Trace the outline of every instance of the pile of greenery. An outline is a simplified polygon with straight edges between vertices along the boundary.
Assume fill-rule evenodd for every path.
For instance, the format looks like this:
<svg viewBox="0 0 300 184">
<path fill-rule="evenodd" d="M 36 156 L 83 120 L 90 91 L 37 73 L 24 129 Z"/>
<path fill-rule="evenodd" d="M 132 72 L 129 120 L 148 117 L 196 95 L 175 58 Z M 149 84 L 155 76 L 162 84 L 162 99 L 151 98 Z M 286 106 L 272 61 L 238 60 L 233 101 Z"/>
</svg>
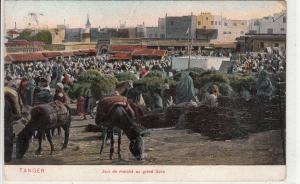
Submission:
<svg viewBox="0 0 300 184">
<path fill-rule="evenodd" d="M 214 84 L 218 86 L 221 94 L 225 96 L 230 96 L 235 95 L 234 92 L 238 93 L 242 91 L 243 89 L 248 90 L 250 91 L 253 86 L 255 86 L 256 82 L 256 77 L 251 75 L 233 74 L 227 74 L 216 71 L 208 70 L 206 71 L 200 68 L 193 68 L 189 70 L 190 74 L 193 79 L 195 88 L 209 92 L 210 87 Z M 175 80 L 180 80 L 180 74 L 182 73 L 178 73 L 178 74 L 174 76 Z M 279 78 L 284 78 L 285 74 L 281 74 Z"/>
<path fill-rule="evenodd" d="M 144 77 L 135 82 L 135 84 L 141 85 L 145 85 L 146 86 L 148 90 L 153 90 L 161 88 L 162 85 L 167 84 L 171 85 L 175 85 L 176 83 L 173 79 L 166 77 L 166 76 L 163 72 L 155 70 L 153 71 L 151 71 Z"/>
<path fill-rule="evenodd" d="M 256 84 L 256 80 L 254 76 L 246 75 L 242 75 L 237 74 L 233 75 L 230 75 L 228 76 L 230 85 L 234 90 L 235 91 L 239 93 L 240 92 L 243 90 L 247 90 L 250 91 L 252 87 L 254 87 Z"/>
<path fill-rule="evenodd" d="M 69 96 L 72 98 L 77 98 L 80 96 L 84 96 L 87 90 L 90 89 L 92 94 L 96 99 L 100 99 L 102 97 L 110 94 L 114 91 L 116 86 L 117 80 L 115 77 L 108 75 L 103 75 L 98 72 L 98 71 L 93 70 L 89 70 L 87 71 L 82 73 L 79 77 L 78 81 L 73 85 L 69 91 Z"/>
<path fill-rule="evenodd" d="M 209 71 L 207 71 L 192 77 L 194 80 L 194 84 L 195 88 L 200 88 L 204 86 L 208 83 L 224 83 L 229 84 L 229 80 L 226 74 L 221 73 L 217 72 Z"/>
<path fill-rule="evenodd" d="M 129 72 L 121 72 L 123 73 L 119 73 L 115 75 L 115 76 L 119 82 L 131 80 L 133 81 L 137 81 L 138 79 L 133 73 Z"/>
</svg>

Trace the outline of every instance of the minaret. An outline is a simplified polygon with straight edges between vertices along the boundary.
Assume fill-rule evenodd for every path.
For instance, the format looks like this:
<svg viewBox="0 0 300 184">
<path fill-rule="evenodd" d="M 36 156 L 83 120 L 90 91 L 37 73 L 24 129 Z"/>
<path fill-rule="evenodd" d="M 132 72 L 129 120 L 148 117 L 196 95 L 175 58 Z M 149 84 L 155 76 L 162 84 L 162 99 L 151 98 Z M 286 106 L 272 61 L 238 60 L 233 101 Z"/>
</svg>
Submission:
<svg viewBox="0 0 300 184">
<path fill-rule="evenodd" d="M 82 41 L 85 42 L 90 42 L 91 36 L 90 32 L 91 26 L 91 24 L 89 18 L 89 14 L 87 14 L 87 20 L 85 26 L 85 28 L 82 35 Z"/>
<path fill-rule="evenodd" d="M 90 29 L 91 28 L 91 24 L 89 18 L 89 14 L 87 14 L 87 21 L 85 25 L 86 30 L 87 29 Z"/>
</svg>

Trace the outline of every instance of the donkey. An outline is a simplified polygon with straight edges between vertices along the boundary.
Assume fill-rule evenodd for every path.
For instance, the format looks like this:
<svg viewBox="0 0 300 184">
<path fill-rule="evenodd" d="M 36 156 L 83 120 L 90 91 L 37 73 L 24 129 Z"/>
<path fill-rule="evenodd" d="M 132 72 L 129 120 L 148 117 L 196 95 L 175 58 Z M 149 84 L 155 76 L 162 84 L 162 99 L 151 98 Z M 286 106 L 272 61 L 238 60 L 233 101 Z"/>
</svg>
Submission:
<svg viewBox="0 0 300 184">
<path fill-rule="evenodd" d="M 133 81 L 129 80 L 128 81 L 124 81 L 117 84 L 116 87 L 116 92 L 117 90 L 120 95 L 124 95 L 125 96 L 128 92 L 129 90 L 133 88 Z"/>
<path fill-rule="evenodd" d="M 39 105 L 33 108 L 31 112 L 31 118 L 23 130 L 18 134 L 16 144 L 16 158 L 19 159 L 23 158 L 24 155 L 28 149 L 30 140 L 34 134 L 36 130 L 38 133 L 39 146 L 35 153 L 38 155 L 41 154 L 42 149 L 41 146 L 42 142 L 42 138 L 45 133 L 51 148 L 50 155 L 54 152 L 54 146 L 52 141 L 51 130 L 60 126 L 64 129 L 65 135 L 64 142 L 62 148 L 63 149 L 67 148 L 69 138 L 69 134 L 71 121 L 71 115 L 69 107 L 59 101 L 55 101 L 50 103 L 46 104 Z"/>
<path fill-rule="evenodd" d="M 17 110 L 14 107 L 13 101 L 11 100 L 9 96 L 5 95 L 4 118 L 4 126 L 5 132 L 4 130 L 5 146 L 5 152 L 4 156 L 5 162 L 8 162 L 12 160 L 13 144 L 14 135 L 13 132 L 13 127 L 14 115 L 17 114 Z"/>
<path fill-rule="evenodd" d="M 109 157 L 111 161 L 114 151 L 114 128 L 118 128 L 122 131 L 117 131 L 118 133 L 118 159 L 121 159 L 121 148 L 120 150 L 122 132 L 123 131 L 126 136 L 130 141 L 129 150 L 137 160 L 142 160 L 143 158 L 144 145 L 142 137 L 142 131 L 138 125 L 136 124 L 131 115 L 129 115 L 127 107 L 129 106 L 125 100 L 123 104 L 119 101 L 114 103 L 111 99 L 116 98 L 127 100 L 127 98 L 119 96 L 115 96 L 111 97 L 106 97 L 102 99 L 99 103 L 97 107 L 97 112 L 95 120 L 96 124 L 103 127 L 103 135 L 104 135 L 100 149 L 100 156 L 101 156 L 107 136 L 107 132 L 110 136 L 110 155 Z M 109 105 L 103 105 L 107 103 Z M 107 113 L 102 113 L 105 111 Z"/>
<path fill-rule="evenodd" d="M 5 98 L 4 113 L 4 126 L 5 132 L 4 130 L 5 148 L 4 153 L 5 162 L 8 162 L 12 160 L 13 145 L 13 141 L 15 136 L 16 131 L 14 125 L 16 121 L 22 119 L 22 116 L 27 117 L 26 115 L 27 115 L 30 110 L 28 107 L 23 104 L 20 97 L 18 92 L 15 90 L 11 88 L 6 86 L 4 89 Z"/>
</svg>

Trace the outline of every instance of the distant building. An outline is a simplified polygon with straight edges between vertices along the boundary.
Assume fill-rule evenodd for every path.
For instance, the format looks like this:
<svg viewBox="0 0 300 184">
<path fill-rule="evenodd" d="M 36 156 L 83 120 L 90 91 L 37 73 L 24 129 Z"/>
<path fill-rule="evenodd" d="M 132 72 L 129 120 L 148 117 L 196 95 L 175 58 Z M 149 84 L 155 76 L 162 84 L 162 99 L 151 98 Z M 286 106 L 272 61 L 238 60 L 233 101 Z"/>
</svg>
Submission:
<svg viewBox="0 0 300 184">
<path fill-rule="evenodd" d="M 82 38 L 82 42 L 90 42 L 91 40 L 91 24 L 89 19 L 89 15 L 87 15 L 87 21 L 85 25 L 85 29 L 83 29 Z"/>
<path fill-rule="evenodd" d="M 97 40 L 98 40 L 100 36 L 99 32 L 99 28 L 91 28 L 90 31 L 90 41 L 93 42 L 97 42 Z"/>
<path fill-rule="evenodd" d="M 158 32 L 159 36 L 161 39 L 166 38 L 166 19 L 164 18 L 159 18 L 158 21 Z"/>
<path fill-rule="evenodd" d="M 215 25 L 215 28 L 218 29 L 218 37 L 216 40 L 216 41 L 225 42 L 234 42 L 237 37 L 245 35 L 248 31 L 249 30 L 248 25 L 248 21 L 246 20 L 233 20 L 221 17 L 221 25 L 219 24 Z M 215 20 L 219 20 L 216 18 L 215 16 Z"/>
<path fill-rule="evenodd" d="M 197 16 L 197 28 L 200 29 L 209 29 L 213 28 L 214 24 L 214 17 L 211 13 L 207 12 L 201 12 L 201 14 Z"/>
<path fill-rule="evenodd" d="M 65 31 L 65 42 L 79 42 L 81 41 L 82 33 L 81 35 L 82 31 L 82 28 L 66 28 Z"/>
<path fill-rule="evenodd" d="M 136 38 L 137 36 L 137 29 L 133 27 L 134 28 L 126 28 L 128 29 L 129 37 L 130 38 Z"/>
<path fill-rule="evenodd" d="M 189 15 L 191 16 L 172 17 L 167 16 L 165 17 L 166 31 L 166 38 L 169 39 L 188 39 L 190 38 L 195 39 L 195 35 L 197 24 L 197 17 L 193 15 Z"/>
<path fill-rule="evenodd" d="M 261 52 L 266 50 L 266 48 L 278 48 L 282 50 L 285 50 L 286 48 L 286 35 L 284 34 L 256 34 L 252 35 L 247 35 L 237 38 L 237 49 L 242 52 L 248 51 L 249 52 Z"/>
<path fill-rule="evenodd" d="M 234 20 L 228 19 L 219 15 L 212 15 L 212 14 L 208 12 L 204 12 L 197 16 L 197 29 L 196 34 L 197 39 L 215 42 L 234 42 L 237 37 L 244 35 L 248 32 L 249 29 L 247 20 Z"/>
<path fill-rule="evenodd" d="M 16 38 L 21 34 L 15 30 L 9 30 L 6 35 L 9 39 L 14 39 Z"/>
<path fill-rule="evenodd" d="M 51 29 L 48 30 L 50 31 L 52 38 L 52 44 L 60 44 L 64 42 L 65 40 L 66 31 L 66 27 L 63 25 L 57 25 L 57 28 Z"/>
<path fill-rule="evenodd" d="M 160 38 L 160 34 L 159 29 L 158 27 L 146 27 L 146 32 L 145 37 L 148 38 L 157 38 L 155 39 Z"/>
<path fill-rule="evenodd" d="M 137 25 L 136 30 L 136 38 L 145 38 L 145 36 L 146 28 L 144 22 L 143 24 Z"/>
<path fill-rule="evenodd" d="M 286 20 L 287 18 L 286 11 L 283 11 L 283 12 L 275 14 L 272 16 L 262 17 L 264 18 L 258 19 L 254 19 L 250 20 L 249 28 L 249 32 L 253 34 L 286 34 L 286 27 L 287 23 Z"/>
</svg>

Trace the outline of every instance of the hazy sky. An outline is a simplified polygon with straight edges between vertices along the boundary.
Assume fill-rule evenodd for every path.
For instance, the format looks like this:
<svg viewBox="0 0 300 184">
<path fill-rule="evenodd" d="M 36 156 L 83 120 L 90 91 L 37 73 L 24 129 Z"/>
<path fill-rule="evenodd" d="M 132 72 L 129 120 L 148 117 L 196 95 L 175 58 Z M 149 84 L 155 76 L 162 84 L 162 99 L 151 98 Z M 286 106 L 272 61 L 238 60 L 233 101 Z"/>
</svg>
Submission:
<svg viewBox="0 0 300 184">
<path fill-rule="evenodd" d="M 202 12 L 210 12 L 214 14 L 233 19 L 245 19 L 258 18 L 280 12 L 287 7 L 284 2 L 272 1 L 194 1 L 5 1 L 5 6 L 4 8 L 6 28 L 14 28 L 14 22 L 17 22 L 17 28 L 23 28 L 27 26 L 31 16 L 27 15 L 32 12 L 40 14 L 38 18 L 41 26 L 56 27 L 57 24 L 63 24 L 65 19 L 67 24 L 71 27 L 84 27 L 86 20 L 87 14 L 89 14 L 92 27 L 117 27 L 120 23 L 120 21 L 125 22 L 127 26 L 135 26 L 142 23 L 144 21 L 146 26 L 157 26 L 158 17 L 164 17 L 166 13 L 170 16 L 190 15 L 192 11 L 194 15 L 200 14 Z"/>
</svg>

